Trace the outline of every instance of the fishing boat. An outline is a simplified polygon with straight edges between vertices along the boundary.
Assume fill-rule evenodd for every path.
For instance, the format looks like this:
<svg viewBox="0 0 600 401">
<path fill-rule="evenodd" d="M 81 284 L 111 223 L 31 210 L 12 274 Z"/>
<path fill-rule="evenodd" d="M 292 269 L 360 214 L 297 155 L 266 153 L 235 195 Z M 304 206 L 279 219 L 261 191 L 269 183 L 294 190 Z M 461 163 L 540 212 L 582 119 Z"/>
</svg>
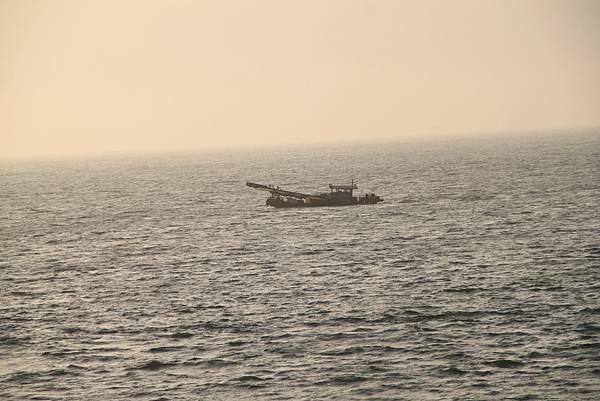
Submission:
<svg viewBox="0 0 600 401">
<path fill-rule="evenodd" d="M 383 201 L 383 198 L 372 193 L 366 193 L 361 196 L 354 196 L 354 191 L 359 189 L 353 180 L 350 185 L 337 185 L 329 184 L 329 192 L 313 194 L 309 194 L 285 190 L 282 189 L 277 186 L 247 182 L 246 185 L 252 188 L 269 192 L 271 195 L 266 201 L 266 205 L 278 208 L 311 207 L 338 206 L 365 205 L 376 204 Z"/>
</svg>

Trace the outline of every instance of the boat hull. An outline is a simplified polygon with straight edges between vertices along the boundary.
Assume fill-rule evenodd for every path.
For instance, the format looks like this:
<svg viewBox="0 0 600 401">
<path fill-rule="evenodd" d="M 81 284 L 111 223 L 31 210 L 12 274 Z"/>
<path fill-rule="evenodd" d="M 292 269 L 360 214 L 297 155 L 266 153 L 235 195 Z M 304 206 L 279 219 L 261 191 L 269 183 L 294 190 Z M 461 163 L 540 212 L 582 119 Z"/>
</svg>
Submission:
<svg viewBox="0 0 600 401">
<path fill-rule="evenodd" d="M 318 207 L 328 207 L 351 206 L 356 205 L 375 204 L 384 200 L 379 197 L 375 199 L 354 198 L 350 201 L 344 202 L 340 202 L 339 200 L 329 199 L 320 199 L 312 198 L 300 200 L 292 198 L 284 199 L 277 197 L 272 197 L 267 199 L 266 204 L 276 208 L 295 208 Z"/>
</svg>

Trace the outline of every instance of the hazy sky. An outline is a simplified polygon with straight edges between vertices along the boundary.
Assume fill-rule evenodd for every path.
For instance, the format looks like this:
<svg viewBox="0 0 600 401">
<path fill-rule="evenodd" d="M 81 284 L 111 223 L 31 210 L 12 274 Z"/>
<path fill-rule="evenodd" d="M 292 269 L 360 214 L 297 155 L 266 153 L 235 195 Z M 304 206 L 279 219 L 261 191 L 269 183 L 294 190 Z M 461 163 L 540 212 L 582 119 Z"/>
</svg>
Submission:
<svg viewBox="0 0 600 401">
<path fill-rule="evenodd" d="M 0 158 L 83 154 L 99 152 L 191 150 L 217 146 L 276 144 L 463 133 L 518 131 L 600 126 L 600 1 L 592 0 L 354 1 L 299 0 L 245 1 L 97 0 L 0 0 Z"/>
</svg>

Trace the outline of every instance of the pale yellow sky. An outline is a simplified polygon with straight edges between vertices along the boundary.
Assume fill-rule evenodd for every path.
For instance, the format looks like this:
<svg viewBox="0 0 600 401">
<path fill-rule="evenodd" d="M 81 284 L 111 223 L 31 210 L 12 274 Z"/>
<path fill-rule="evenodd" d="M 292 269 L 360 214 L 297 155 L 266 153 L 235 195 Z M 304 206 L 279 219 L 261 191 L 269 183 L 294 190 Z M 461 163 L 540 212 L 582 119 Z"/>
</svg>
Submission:
<svg viewBox="0 0 600 401">
<path fill-rule="evenodd" d="M 294 143 L 470 133 L 540 130 L 600 126 L 600 0 L 567 0 L 327 1 L 245 0 L 241 1 L 123 0 L 0 0 L 0 158 L 76 155 L 107 152 L 147 152 L 202 149 L 212 147 Z"/>
</svg>

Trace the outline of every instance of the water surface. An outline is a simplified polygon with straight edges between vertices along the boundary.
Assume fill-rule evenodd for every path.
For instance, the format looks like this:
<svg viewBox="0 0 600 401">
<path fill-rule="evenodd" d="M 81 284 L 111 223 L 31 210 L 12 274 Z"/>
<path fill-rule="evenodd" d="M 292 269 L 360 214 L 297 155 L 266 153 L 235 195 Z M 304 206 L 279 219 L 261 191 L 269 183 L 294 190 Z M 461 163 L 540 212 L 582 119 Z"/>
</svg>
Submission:
<svg viewBox="0 0 600 401">
<path fill-rule="evenodd" d="M 0 177 L 0 398 L 20 400 L 137 399 L 141 400 L 238 399 L 293 400 L 394 400 L 437 399 L 594 400 L 600 395 L 600 136 L 573 135 L 564 137 L 367 145 L 161 157 L 2 164 Z M 362 188 L 383 195 L 386 203 L 372 206 L 281 210 L 265 207 L 265 194 L 243 186 L 246 180 L 276 184 L 287 189 L 317 192 L 354 177 Z"/>
</svg>

